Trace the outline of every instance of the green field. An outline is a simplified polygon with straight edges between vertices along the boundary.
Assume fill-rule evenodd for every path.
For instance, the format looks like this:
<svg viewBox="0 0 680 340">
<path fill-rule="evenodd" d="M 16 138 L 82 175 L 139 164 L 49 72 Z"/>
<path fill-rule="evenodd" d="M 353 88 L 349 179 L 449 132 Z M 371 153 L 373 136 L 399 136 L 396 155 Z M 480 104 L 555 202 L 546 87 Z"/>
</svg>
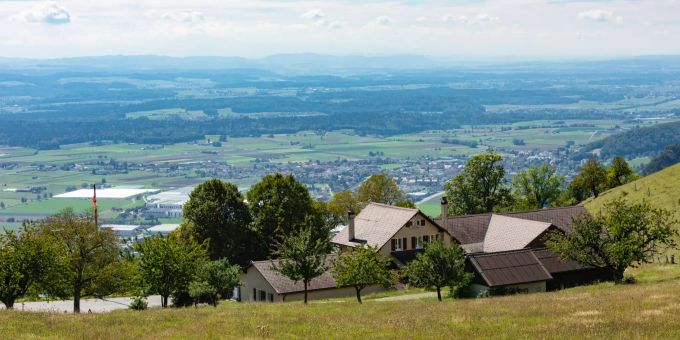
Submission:
<svg viewBox="0 0 680 340">
<path fill-rule="evenodd" d="M 171 166 L 208 162 L 233 166 L 234 178 L 222 178 L 245 188 L 258 181 L 260 176 L 247 175 L 258 161 L 283 165 L 299 163 L 368 160 L 378 153 L 382 159 L 391 159 L 390 163 L 378 165 L 383 170 L 394 170 L 408 166 L 408 161 L 445 158 L 463 159 L 491 148 L 500 150 L 501 154 L 530 150 L 553 150 L 564 146 L 569 142 L 582 144 L 614 134 L 638 124 L 653 124 L 653 122 L 626 122 L 622 120 L 578 120 L 570 121 L 540 120 L 504 125 L 463 126 L 459 129 L 430 131 L 388 137 L 355 135 L 352 131 L 337 131 L 320 134 L 313 132 L 301 132 L 290 134 L 266 135 L 259 137 L 229 138 L 217 148 L 208 142 L 218 140 L 219 136 L 208 136 L 202 141 L 164 145 L 114 144 L 95 145 L 86 143 L 66 145 L 56 150 L 37 150 L 22 148 L 0 147 L 0 163 L 17 165 L 13 168 L 0 169 L 0 200 L 6 208 L 0 210 L 0 215 L 22 214 L 38 216 L 55 212 L 64 207 L 66 201 L 54 202 L 46 200 L 45 194 L 57 195 L 66 191 L 67 187 L 79 188 L 104 181 L 110 186 L 133 186 L 164 189 L 195 185 L 214 175 L 200 172 L 203 168 L 189 167 L 184 170 L 172 170 Z M 152 165 L 157 168 L 133 168 L 126 172 L 110 172 L 98 170 L 112 160 L 120 163 Z M 22 187 L 46 187 L 40 198 L 31 193 L 8 192 L 4 190 Z M 477 142 L 479 147 L 444 143 L 445 139 Z M 426 213 L 437 216 L 439 207 L 422 205 Z M 127 203 L 116 202 L 104 208 L 123 208 L 135 206 Z M 84 170 L 69 169 L 74 164 L 85 166 Z M 642 165 L 647 159 L 637 159 L 633 164 Z M 80 209 L 83 202 L 75 202 L 75 208 Z M 516 140 L 522 140 L 524 145 L 515 145 Z"/>
<path fill-rule="evenodd" d="M 680 289 L 680 265 L 650 266 L 628 271 L 639 280 L 636 284 L 615 286 L 611 282 L 548 293 L 524 294 L 513 296 L 437 302 L 435 298 L 398 301 L 385 301 L 367 300 L 360 306 L 353 298 L 311 302 L 307 307 L 300 303 L 222 303 L 217 308 L 207 307 L 178 309 L 137 311 L 124 310 L 98 315 L 86 314 L 78 315 L 0 311 L 0 337 L 5 339 L 26 338 L 90 339 L 129 338 L 159 339 L 210 338 L 287 338 L 342 339 L 359 338 L 382 339 L 449 339 L 453 338 L 508 339 L 538 338 L 543 339 L 636 339 L 649 338 L 668 339 L 680 337 L 680 294 L 675 293 Z"/>
<path fill-rule="evenodd" d="M 603 193 L 596 199 L 590 199 L 585 202 L 586 208 L 592 213 L 596 213 L 600 211 L 606 203 L 618 198 L 622 198 L 628 201 L 635 202 L 640 202 L 645 200 L 655 207 L 663 208 L 675 213 L 676 219 L 680 220 L 680 163 L 650 175 L 643 177 L 635 181 L 607 191 Z"/>
</svg>

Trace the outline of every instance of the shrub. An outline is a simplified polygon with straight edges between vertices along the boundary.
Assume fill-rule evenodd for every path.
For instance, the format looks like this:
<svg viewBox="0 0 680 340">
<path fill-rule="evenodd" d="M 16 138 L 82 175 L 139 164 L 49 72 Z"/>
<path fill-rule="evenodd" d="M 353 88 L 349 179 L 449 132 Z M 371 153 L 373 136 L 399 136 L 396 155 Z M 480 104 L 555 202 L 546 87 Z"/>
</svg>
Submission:
<svg viewBox="0 0 680 340">
<path fill-rule="evenodd" d="M 134 297 L 131 302 L 129 308 L 133 310 L 146 310 L 148 307 L 147 298 L 143 296 L 137 296 L 139 297 Z"/>
</svg>

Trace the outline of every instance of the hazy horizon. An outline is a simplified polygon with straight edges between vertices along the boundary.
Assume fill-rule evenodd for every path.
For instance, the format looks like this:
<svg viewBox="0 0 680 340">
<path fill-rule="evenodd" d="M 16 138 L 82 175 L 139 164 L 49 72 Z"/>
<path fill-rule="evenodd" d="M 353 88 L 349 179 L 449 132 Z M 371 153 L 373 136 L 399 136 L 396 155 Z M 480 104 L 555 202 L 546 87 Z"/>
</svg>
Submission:
<svg viewBox="0 0 680 340">
<path fill-rule="evenodd" d="M 219 1 L 211 0 L 185 1 L 117 0 L 101 3 L 79 0 L 40 1 L 24 0 L 16 1 L 0 0 L 0 55 L 13 58 L 53 58 L 120 55 L 205 56 L 235 56 L 258 59 L 270 55 L 307 53 L 347 56 L 418 55 L 465 60 L 507 58 L 526 60 L 546 60 L 620 58 L 645 55 L 680 55 L 680 45 L 674 43 L 680 31 L 676 14 L 680 12 L 680 0 L 645 1 L 560 0 L 546 1 L 521 0 L 513 1 L 372 0 L 308 1 L 286 0 Z"/>
</svg>

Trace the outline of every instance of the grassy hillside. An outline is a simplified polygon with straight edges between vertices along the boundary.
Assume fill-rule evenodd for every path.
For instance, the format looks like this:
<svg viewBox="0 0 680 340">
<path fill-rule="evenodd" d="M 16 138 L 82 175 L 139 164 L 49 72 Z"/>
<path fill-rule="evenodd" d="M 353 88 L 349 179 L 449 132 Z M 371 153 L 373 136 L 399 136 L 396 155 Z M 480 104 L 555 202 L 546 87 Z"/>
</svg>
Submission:
<svg viewBox="0 0 680 340">
<path fill-rule="evenodd" d="M 675 212 L 676 218 L 680 219 L 680 163 L 627 184 L 610 190 L 602 194 L 596 199 L 591 199 L 585 202 L 586 208 L 592 213 L 599 212 L 603 205 L 607 202 L 619 197 L 623 197 L 627 200 L 638 201 L 646 200 L 655 206 L 663 208 Z"/>
<path fill-rule="evenodd" d="M 209 307 L 145 311 L 141 312 L 126 310 L 97 315 L 40 314 L 0 311 L 0 338 L 57 338 L 100 339 L 130 337 L 155 339 L 164 338 L 315 338 L 454 338 L 627 338 L 680 338 L 680 294 L 673 293 L 680 289 L 680 265 L 664 266 L 647 266 L 632 272 L 639 280 L 637 284 L 616 286 L 606 283 L 556 292 L 469 300 L 450 300 L 440 303 L 433 299 L 382 302 L 370 300 L 359 306 L 353 299 L 315 302 L 307 306 L 297 303 L 274 304 L 224 303 L 215 308 Z"/>
</svg>

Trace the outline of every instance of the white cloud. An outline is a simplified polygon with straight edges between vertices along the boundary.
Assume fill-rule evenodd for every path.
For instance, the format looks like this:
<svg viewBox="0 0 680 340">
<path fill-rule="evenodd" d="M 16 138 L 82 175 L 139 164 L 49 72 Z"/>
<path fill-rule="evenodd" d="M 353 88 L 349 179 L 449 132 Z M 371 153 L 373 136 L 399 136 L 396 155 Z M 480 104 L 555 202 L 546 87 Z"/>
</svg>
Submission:
<svg viewBox="0 0 680 340">
<path fill-rule="evenodd" d="M 324 13 L 321 9 L 312 9 L 302 14 L 300 17 L 307 19 L 319 20 L 324 19 L 326 15 Z"/>
<path fill-rule="evenodd" d="M 585 11 L 578 14 L 578 18 L 581 20 L 595 22 L 602 22 L 602 23 L 610 21 L 613 17 L 613 12 L 601 9 L 593 9 L 591 10 Z M 621 16 L 615 19 L 618 21 L 622 21 Z"/>
<path fill-rule="evenodd" d="M 396 20 L 388 16 L 383 15 L 375 18 L 372 22 L 374 24 L 380 26 L 388 26 L 393 24 L 397 21 Z"/>
<path fill-rule="evenodd" d="M 202 12 L 196 11 L 169 11 L 171 12 L 166 12 L 161 15 L 162 19 L 173 21 L 185 23 L 196 23 L 205 21 L 205 17 Z"/>
<path fill-rule="evenodd" d="M 469 17 L 464 15 L 461 16 L 445 15 L 441 17 L 441 20 L 445 22 L 451 22 L 466 25 L 481 25 L 493 23 L 498 22 L 500 18 L 492 16 L 487 13 L 480 13 Z"/>
<path fill-rule="evenodd" d="M 28 10 L 16 14 L 11 17 L 12 20 L 17 21 L 21 21 L 31 23 L 41 23 L 54 25 L 67 24 L 71 22 L 71 16 L 69 12 L 52 1 L 48 1 L 39 4 Z"/>
</svg>

